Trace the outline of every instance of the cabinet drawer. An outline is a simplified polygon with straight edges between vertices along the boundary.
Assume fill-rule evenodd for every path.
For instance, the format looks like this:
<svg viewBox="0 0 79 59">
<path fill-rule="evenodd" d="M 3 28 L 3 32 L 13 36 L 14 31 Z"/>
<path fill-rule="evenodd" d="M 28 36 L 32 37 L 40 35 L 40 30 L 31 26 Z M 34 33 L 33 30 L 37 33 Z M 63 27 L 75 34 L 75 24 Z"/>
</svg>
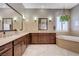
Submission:
<svg viewBox="0 0 79 59">
<path fill-rule="evenodd" d="M 1 51 L 6 48 L 12 48 L 12 42 L 11 42 L 9 43 L 8 43 L 4 45 L 0 46 L 0 51 Z"/>
<path fill-rule="evenodd" d="M 12 48 L 9 49 L 5 52 L 2 54 L 0 55 L 3 56 L 12 56 Z"/>
<path fill-rule="evenodd" d="M 0 55 L 3 55 L 1 54 L 5 53 L 10 49 L 12 49 L 12 42 L 11 42 L 9 43 L 8 43 L 2 46 L 0 46 Z M 12 53 L 12 51 L 10 52 Z M 11 55 L 12 55 L 13 54 L 11 54 Z"/>
</svg>

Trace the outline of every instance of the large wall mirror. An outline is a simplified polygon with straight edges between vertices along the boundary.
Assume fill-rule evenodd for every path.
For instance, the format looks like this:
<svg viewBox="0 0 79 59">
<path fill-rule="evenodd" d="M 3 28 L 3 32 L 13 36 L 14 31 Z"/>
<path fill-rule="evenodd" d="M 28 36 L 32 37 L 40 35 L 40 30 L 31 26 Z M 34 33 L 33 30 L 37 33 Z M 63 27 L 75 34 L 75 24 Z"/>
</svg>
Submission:
<svg viewBox="0 0 79 59">
<path fill-rule="evenodd" d="M 1 7 L 0 5 L 0 31 L 4 31 L 9 30 L 10 31 L 15 30 L 19 30 L 19 31 L 23 29 L 22 25 L 23 25 L 22 21 L 23 23 L 22 16 L 20 15 L 8 6 L 4 3 L 0 3 Z"/>
</svg>

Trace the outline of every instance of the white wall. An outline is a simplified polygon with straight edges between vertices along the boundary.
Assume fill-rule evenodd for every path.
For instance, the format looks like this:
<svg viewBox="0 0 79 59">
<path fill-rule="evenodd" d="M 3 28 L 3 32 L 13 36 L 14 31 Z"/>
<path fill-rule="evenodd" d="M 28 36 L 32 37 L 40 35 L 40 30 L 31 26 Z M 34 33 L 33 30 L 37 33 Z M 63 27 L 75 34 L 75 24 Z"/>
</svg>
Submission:
<svg viewBox="0 0 79 59">
<path fill-rule="evenodd" d="M 74 35 L 79 35 L 79 5 L 78 5 L 72 9 L 71 12 L 71 34 Z"/>
</svg>

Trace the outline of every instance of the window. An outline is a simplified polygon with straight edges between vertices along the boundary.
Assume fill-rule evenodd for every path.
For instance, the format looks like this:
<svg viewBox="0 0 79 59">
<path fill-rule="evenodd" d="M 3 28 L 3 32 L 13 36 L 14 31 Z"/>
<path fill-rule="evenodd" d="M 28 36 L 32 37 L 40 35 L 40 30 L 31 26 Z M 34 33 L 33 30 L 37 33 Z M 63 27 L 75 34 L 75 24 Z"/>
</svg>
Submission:
<svg viewBox="0 0 79 59">
<path fill-rule="evenodd" d="M 61 32 L 67 32 L 68 30 L 68 22 L 64 22 L 64 23 L 60 21 L 60 17 L 57 17 L 56 20 L 56 31 Z"/>
<path fill-rule="evenodd" d="M 3 30 L 12 30 L 13 29 L 12 26 L 13 28 L 12 18 L 3 18 Z"/>
</svg>

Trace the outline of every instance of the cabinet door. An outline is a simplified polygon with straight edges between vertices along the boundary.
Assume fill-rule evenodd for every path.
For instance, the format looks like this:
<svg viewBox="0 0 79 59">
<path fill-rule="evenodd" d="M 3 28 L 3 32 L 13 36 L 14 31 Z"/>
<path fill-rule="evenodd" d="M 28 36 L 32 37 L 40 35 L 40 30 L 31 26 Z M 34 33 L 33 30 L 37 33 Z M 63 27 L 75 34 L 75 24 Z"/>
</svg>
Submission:
<svg viewBox="0 0 79 59">
<path fill-rule="evenodd" d="M 50 33 L 49 36 L 49 43 L 56 43 L 56 34 L 54 33 Z"/>
<path fill-rule="evenodd" d="M 22 54 L 23 54 L 26 48 L 26 44 L 24 39 L 21 43 L 22 43 Z"/>
<path fill-rule="evenodd" d="M 29 34 L 27 34 L 27 41 L 29 45 L 31 42 L 31 33 Z"/>
<path fill-rule="evenodd" d="M 46 44 L 44 43 L 48 43 L 48 38 L 49 40 L 48 33 L 39 33 L 39 43 Z"/>
<path fill-rule="evenodd" d="M 26 37 L 26 46 L 27 44 L 27 47 L 30 42 L 29 39 L 30 41 L 29 37 L 29 34 L 27 34 Z"/>
<path fill-rule="evenodd" d="M 1 55 L 2 56 L 12 56 L 12 49 L 10 49 L 8 50 Z"/>
<path fill-rule="evenodd" d="M 22 54 L 22 45 L 23 44 L 19 43 L 15 45 L 14 48 L 14 56 L 21 56 Z"/>
<path fill-rule="evenodd" d="M 15 56 L 19 56 L 23 54 L 26 48 L 27 44 L 26 40 L 27 40 L 26 36 L 27 35 L 23 36 L 18 39 L 14 41 L 14 54 Z"/>
<path fill-rule="evenodd" d="M 32 43 L 38 43 L 39 41 L 38 37 L 38 33 L 32 33 Z"/>
<path fill-rule="evenodd" d="M 44 40 L 45 38 L 43 33 L 39 33 L 39 38 L 38 36 L 39 42 L 37 43 L 44 43 Z"/>
</svg>

